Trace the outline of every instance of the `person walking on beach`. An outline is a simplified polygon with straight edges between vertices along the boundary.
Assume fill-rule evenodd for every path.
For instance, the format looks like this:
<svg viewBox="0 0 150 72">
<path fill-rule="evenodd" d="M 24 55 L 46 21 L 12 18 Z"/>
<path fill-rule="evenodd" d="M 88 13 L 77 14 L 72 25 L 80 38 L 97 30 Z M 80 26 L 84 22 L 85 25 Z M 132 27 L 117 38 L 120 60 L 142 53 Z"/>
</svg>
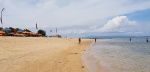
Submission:
<svg viewBox="0 0 150 72">
<path fill-rule="evenodd" d="M 79 45 L 81 42 L 81 38 L 77 39 L 79 40 Z"/>
<path fill-rule="evenodd" d="M 95 44 L 96 42 L 96 37 L 95 39 Z"/>
</svg>

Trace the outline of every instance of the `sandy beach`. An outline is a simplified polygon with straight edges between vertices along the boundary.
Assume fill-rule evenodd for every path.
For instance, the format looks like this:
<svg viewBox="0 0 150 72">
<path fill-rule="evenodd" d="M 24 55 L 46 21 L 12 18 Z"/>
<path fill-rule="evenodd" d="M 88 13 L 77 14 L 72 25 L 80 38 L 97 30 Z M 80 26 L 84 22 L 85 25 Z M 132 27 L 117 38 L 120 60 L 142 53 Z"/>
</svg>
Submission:
<svg viewBox="0 0 150 72">
<path fill-rule="evenodd" d="M 0 37 L 0 72 L 89 72 L 84 63 L 81 57 L 85 51 L 89 46 L 92 42 L 93 40 L 86 39 L 82 39 L 81 45 L 78 44 L 78 39 L 76 38 L 71 39 L 69 38 L 45 38 L 39 37 L 41 38 L 33 37 Z"/>
</svg>

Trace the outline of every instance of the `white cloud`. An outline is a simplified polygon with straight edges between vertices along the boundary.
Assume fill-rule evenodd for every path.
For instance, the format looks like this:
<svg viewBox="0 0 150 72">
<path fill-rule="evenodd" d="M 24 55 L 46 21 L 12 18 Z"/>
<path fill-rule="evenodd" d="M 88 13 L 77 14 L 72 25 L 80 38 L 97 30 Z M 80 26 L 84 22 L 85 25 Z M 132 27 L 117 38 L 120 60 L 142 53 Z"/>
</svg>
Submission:
<svg viewBox="0 0 150 72">
<path fill-rule="evenodd" d="M 79 25 L 86 25 L 86 23 L 91 22 L 97 20 L 103 20 L 108 17 L 114 16 L 127 13 L 131 13 L 140 10 L 142 10 L 150 8 L 150 1 L 143 1 L 139 3 L 133 3 L 132 0 L 128 0 L 124 1 L 120 0 L 36 0 L 32 1 L 28 0 L 0 0 L 0 8 L 1 10 L 4 6 L 5 7 L 5 11 L 3 13 L 3 21 L 5 25 L 3 26 L 9 26 L 25 28 L 33 28 L 35 27 L 35 23 L 38 22 L 38 26 L 42 27 L 43 25 L 49 27 L 61 27 Z M 24 26 L 25 25 L 27 26 Z"/>
<path fill-rule="evenodd" d="M 98 28 L 96 27 L 98 26 L 92 26 L 88 28 L 91 29 L 93 30 Z"/>
<path fill-rule="evenodd" d="M 123 28 L 134 25 L 138 24 L 136 23 L 138 22 L 128 20 L 127 16 L 119 16 L 115 17 L 111 20 L 108 21 L 107 24 L 106 24 L 101 28 L 97 29 L 97 31 L 102 32 L 108 32 L 106 31 L 112 32 L 110 31 L 114 32 L 113 31 L 117 32 L 115 31 L 119 32 L 123 32 L 122 29 Z"/>
<path fill-rule="evenodd" d="M 60 31 L 61 34 L 81 34 L 93 32 L 100 32 L 98 33 L 106 32 L 121 33 L 126 33 L 129 31 L 125 29 L 129 28 L 133 28 L 132 27 L 137 25 L 138 23 L 136 21 L 132 21 L 128 20 L 127 16 L 118 16 L 116 17 L 115 17 L 108 21 L 107 24 L 106 23 L 103 27 L 99 27 L 95 25 L 94 26 L 90 26 L 85 29 L 80 28 L 82 29 L 78 28 L 79 29 L 73 28 L 65 29 L 65 28 L 61 30 Z"/>
</svg>

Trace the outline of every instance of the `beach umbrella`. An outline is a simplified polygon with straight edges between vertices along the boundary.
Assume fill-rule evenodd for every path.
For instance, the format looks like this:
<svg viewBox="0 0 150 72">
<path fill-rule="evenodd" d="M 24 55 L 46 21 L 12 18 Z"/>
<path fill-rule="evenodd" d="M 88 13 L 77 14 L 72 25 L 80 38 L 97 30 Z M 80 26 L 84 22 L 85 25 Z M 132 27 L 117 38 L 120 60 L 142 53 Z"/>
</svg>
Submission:
<svg viewBox="0 0 150 72">
<path fill-rule="evenodd" d="M 23 37 L 25 35 L 23 34 L 18 34 L 18 36 Z"/>
<path fill-rule="evenodd" d="M 4 31 L 0 31 L 0 34 L 4 34 L 5 32 Z"/>
<path fill-rule="evenodd" d="M 37 34 L 37 36 L 42 36 L 42 34 Z"/>
<path fill-rule="evenodd" d="M 14 36 L 18 36 L 18 34 L 14 34 Z"/>
<path fill-rule="evenodd" d="M 25 32 L 21 32 L 24 34 L 29 34 L 31 32 L 23 31 Z"/>
<path fill-rule="evenodd" d="M 17 36 L 24 37 L 24 34 L 14 34 L 14 36 Z"/>
<path fill-rule="evenodd" d="M 0 31 L 0 36 L 4 35 L 6 33 L 4 31 Z"/>
<path fill-rule="evenodd" d="M 41 34 L 33 34 L 38 37 L 43 35 Z"/>
<path fill-rule="evenodd" d="M 34 32 L 30 32 L 31 36 L 32 35 L 36 34 Z"/>
</svg>

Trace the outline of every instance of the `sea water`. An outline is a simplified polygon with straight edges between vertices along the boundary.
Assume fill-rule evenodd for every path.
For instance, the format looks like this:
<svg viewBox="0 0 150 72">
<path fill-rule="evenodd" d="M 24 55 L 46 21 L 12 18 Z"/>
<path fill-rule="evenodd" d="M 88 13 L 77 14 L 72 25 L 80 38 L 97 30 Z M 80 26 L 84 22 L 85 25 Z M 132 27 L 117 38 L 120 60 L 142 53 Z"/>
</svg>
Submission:
<svg viewBox="0 0 150 72">
<path fill-rule="evenodd" d="M 144 37 L 141 37 L 137 38 L 131 38 L 131 42 L 129 38 L 122 38 L 104 39 L 100 39 L 95 43 L 91 44 L 90 49 L 89 47 L 83 56 L 83 60 L 84 60 L 87 67 L 89 68 L 90 72 L 150 72 L 150 42 L 148 43 L 146 42 L 146 38 Z M 150 38 L 148 38 L 149 39 L 150 41 Z"/>
</svg>

